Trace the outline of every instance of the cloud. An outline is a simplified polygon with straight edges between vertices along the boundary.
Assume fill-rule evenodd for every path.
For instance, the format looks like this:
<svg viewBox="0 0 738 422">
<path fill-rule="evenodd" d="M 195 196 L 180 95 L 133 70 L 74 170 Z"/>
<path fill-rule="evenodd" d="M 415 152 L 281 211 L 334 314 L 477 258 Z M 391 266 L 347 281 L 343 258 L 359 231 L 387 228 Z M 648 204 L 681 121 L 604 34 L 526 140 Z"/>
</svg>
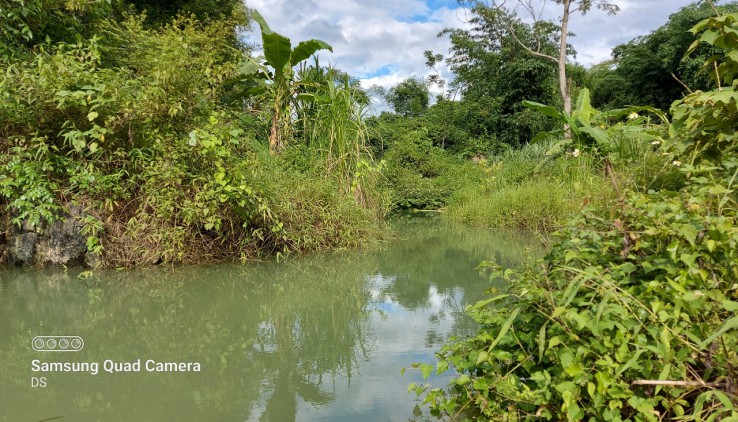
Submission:
<svg viewBox="0 0 738 422">
<path fill-rule="evenodd" d="M 425 77 L 432 72 L 425 66 L 424 51 L 431 50 L 437 53 L 447 54 L 450 47 L 448 37 L 438 38 L 436 34 L 448 27 L 460 27 L 464 25 L 465 14 L 463 8 L 451 8 L 446 5 L 432 9 L 424 2 L 416 0 L 384 1 L 370 1 L 347 0 L 340 2 L 328 2 L 296 0 L 256 0 L 246 3 L 248 7 L 257 9 L 265 18 L 273 30 L 289 37 L 294 44 L 302 40 L 316 38 L 328 42 L 333 48 L 334 53 L 320 52 L 321 63 L 331 63 L 361 79 L 363 86 L 379 85 L 388 88 L 409 77 Z M 252 41 L 259 42 L 258 27 L 256 24 L 250 35 Z M 450 73 L 444 68 L 443 76 L 450 77 Z M 391 74 L 384 73 L 391 68 Z"/>
<path fill-rule="evenodd" d="M 425 77 L 433 72 L 425 67 L 423 52 L 427 50 L 447 55 L 450 47 L 449 37 L 438 38 L 437 34 L 445 28 L 468 28 L 469 13 L 452 0 L 382 0 L 362 1 L 356 0 L 330 1 L 308 0 L 250 0 L 246 6 L 259 10 L 273 30 L 290 37 L 294 44 L 302 40 L 317 38 L 332 44 L 333 52 L 320 52 L 321 63 L 330 63 L 361 79 L 364 87 L 377 85 L 388 88 L 409 77 Z M 612 17 L 596 9 L 584 16 L 574 15 L 569 29 L 577 35 L 570 40 L 577 52 L 576 61 L 587 66 L 609 59 L 612 47 L 650 32 L 665 23 L 670 15 L 693 0 L 612 0 L 621 7 L 621 12 Z M 549 2 L 545 17 L 556 19 L 560 18 L 559 5 Z M 250 40 L 259 42 L 258 28 L 256 24 Z M 453 77 L 447 68 L 441 68 L 441 76 L 447 79 Z"/>
</svg>

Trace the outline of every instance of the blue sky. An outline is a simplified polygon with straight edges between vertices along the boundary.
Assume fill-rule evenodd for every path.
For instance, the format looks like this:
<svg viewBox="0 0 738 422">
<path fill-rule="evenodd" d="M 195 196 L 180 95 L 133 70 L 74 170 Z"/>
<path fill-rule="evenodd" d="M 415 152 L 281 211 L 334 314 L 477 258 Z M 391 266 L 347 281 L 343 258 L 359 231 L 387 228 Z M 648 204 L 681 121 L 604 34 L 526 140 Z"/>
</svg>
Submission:
<svg viewBox="0 0 738 422">
<path fill-rule="evenodd" d="M 324 40 L 333 46 L 333 53 L 321 52 L 321 63 L 329 62 L 361 79 L 365 87 L 376 85 L 388 88 L 409 77 L 425 77 L 430 73 L 424 64 L 423 51 L 428 50 L 447 55 L 450 44 L 447 37 L 437 38 L 439 32 L 447 27 L 462 28 L 467 27 L 468 13 L 454 0 L 247 0 L 246 6 L 259 10 L 273 29 L 291 38 L 294 42 L 314 38 Z M 571 41 L 578 53 L 575 61 L 587 66 L 609 59 L 612 47 L 648 33 L 666 23 L 669 15 L 692 2 L 688 0 L 609 0 L 620 6 L 621 12 L 614 16 L 609 16 L 598 10 L 592 10 L 586 16 L 574 15 L 570 28 L 576 35 Z M 560 6 L 551 0 L 546 2 L 546 16 L 558 20 Z M 452 78 L 447 69 L 442 69 L 442 76 Z M 253 33 L 252 40 L 259 41 L 259 36 Z"/>
</svg>

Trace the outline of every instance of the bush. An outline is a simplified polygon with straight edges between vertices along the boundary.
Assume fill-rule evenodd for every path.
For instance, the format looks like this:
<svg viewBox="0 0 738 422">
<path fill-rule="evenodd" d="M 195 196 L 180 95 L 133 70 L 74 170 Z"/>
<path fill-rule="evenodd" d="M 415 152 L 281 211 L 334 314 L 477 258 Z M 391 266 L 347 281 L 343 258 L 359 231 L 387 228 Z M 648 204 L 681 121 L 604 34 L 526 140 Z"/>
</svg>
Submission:
<svg viewBox="0 0 738 422">
<path fill-rule="evenodd" d="M 532 144 L 520 149 L 509 149 L 498 155 L 490 157 L 483 167 L 488 175 L 488 181 L 466 188 L 453 195 L 447 206 L 445 216 L 452 220 L 485 227 L 522 229 L 549 232 L 564 225 L 568 219 L 585 205 L 590 203 L 604 209 L 610 207 L 613 190 L 609 181 L 605 180 L 596 168 L 591 157 L 582 155 L 575 157 L 567 156 L 551 161 L 545 161 L 549 144 Z"/>
<path fill-rule="evenodd" d="M 707 414 L 738 412 L 735 404 L 737 380 L 734 365 L 738 358 L 737 311 L 738 306 L 738 235 L 735 211 L 719 216 L 689 195 L 673 195 L 668 199 L 653 194 L 633 196 L 615 220 L 606 220 L 588 212 L 578 217 L 559 235 L 560 240 L 539 266 L 503 275 L 511 283 L 507 292 L 476 304 L 470 313 L 481 326 L 478 336 L 446 345 L 439 354 L 439 371 L 452 365 L 461 375 L 453 381 L 447 398 L 440 390 L 431 390 L 426 398 L 435 413 L 461 414 L 498 420 L 505 418 L 559 420 L 663 420 L 690 414 L 702 421 Z"/>
<path fill-rule="evenodd" d="M 484 179 L 484 173 L 480 168 L 472 163 L 450 155 L 442 149 L 432 146 L 423 129 L 408 134 L 402 139 L 395 142 L 384 155 L 384 160 L 386 164 L 385 175 L 393 206 L 401 208 L 430 209 L 438 209 L 445 205 L 453 193 L 459 190 L 463 187 L 481 183 Z"/>
<path fill-rule="evenodd" d="M 538 265 L 504 273 L 492 263 L 493 275 L 509 281 L 508 291 L 472 305 L 470 312 L 481 328 L 473 338 L 449 342 L 438 355 L 437 373 L 454 368 L 458 374 L 447 391 L 420 386 L 412 386 L 431 406 L 431 413 L 491 420 L 718 421 L 738 420 L 738 196 L 734 188 L 738 175 L 738 156 L 734 147 L 738 118 L 737 41 L 734 36 L 738 23 L 738 13 L 705 20 L 692 30 L 706 32 L 700 39 L 730 51 L 720 64 L 710 62 L 726 86 L 718 90 L 692 93 L 672 106 L 666 154 L 672 154 L 672 165 L 683 170 L 686 187 L 679 192 L 666 191 L 627 194 L 609 216 L 587 210 L 563 230 L 551 251 Z M 434 370 L 434 365 L 419 364 L 426 378 Z"/>
</svg>

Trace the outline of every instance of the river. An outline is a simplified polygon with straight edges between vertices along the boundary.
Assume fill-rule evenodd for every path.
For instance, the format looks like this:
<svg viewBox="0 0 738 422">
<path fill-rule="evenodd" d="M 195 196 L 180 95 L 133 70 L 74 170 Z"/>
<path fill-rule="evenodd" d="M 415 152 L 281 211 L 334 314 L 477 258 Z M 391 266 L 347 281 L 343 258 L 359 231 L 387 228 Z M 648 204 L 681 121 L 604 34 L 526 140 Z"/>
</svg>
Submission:
<svg viewBox="0 0 738 422">
<path fill-rule="evenodd" d="M 378 250 L 309 255 L 276 262 L 105 271 L 0 269 L 0 421 L 116 421 L 402 421 L 413 419 L 419 401 L 406 389 L 411 382 L 423 382 L 418 371 L 408 369 L 413 362 L 433 362 L 434 354 L 449 337 L 473 334 L 476 325 L 463 313 L 466 306 L 482 298 L 484 290 L 494 286 L 474 268 L 490 256 L 506 267 L 518 265 L 527 256 L 540 254 L 534 237 L 516 233 L 491 231 L 448 224 L 436 218 L 404 218 L 394 223 L 397 238 Z M 448 378 L 431 376 L 432 385 L 443 387 Z"/>
</svg>

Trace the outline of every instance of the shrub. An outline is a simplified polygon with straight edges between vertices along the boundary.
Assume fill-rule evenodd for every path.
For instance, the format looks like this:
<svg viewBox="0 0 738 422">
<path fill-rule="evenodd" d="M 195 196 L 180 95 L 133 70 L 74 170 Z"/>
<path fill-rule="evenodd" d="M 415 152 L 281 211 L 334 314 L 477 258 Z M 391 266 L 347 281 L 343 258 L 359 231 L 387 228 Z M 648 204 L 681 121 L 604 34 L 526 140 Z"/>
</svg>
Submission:
<svg viewBox="0 0 738 422">
<path fill-rule="evenodd" d="M 472 163 L 450 155 L 442 149 L 432 146 L 424 130 L 418 130 L 410 133 L 402 139 L 395 142 L 384 155 L 386 166 L 385 174 L 393 205 L 400 208 L 431 209 L 438 209 L 445 205 L 453 193 L 459 190 L 463 187 L 481 183 L 484 179 L 484 173 L 480 168 Z"/>
<path fill-rule="evenodd" d="M 557 243 L 538 266 L 501 272 L 492 263 L 493 275 L 509 281 L 508 291 L 477 303 L 469 311 L 481 326 L 477 336 L 448 343 L 439 353 L 438 373 L 454 368 L 458 373 L 447 391 L 412 385 L 431 407 L 431 413 L 495 420 L 554 420 L 657 421 L 666 420 L 709 421 L 738 419 L 738 205 L 735 184 L 738 179 L 738 156 L 734 147 L 738 101 L 738 61 L 729 53 L 720 64 L 710 62 L 726 86 L 710 92 L 694 92 L 672 106 L 667 154 L 675 154 L 673 164 L 684 171 L 686 186 L 679 192 L 630 193 L 610 217 L 587 210 L 561 232 Z M 738 49 L 735 33 L 738 23 L 738 13 L 703 21 L 693 30 L 706 32 L 700 39 L 735 53 Z M 434 370 L 433 364 L 418 365 L 426 377 Z"/>
</svg>

